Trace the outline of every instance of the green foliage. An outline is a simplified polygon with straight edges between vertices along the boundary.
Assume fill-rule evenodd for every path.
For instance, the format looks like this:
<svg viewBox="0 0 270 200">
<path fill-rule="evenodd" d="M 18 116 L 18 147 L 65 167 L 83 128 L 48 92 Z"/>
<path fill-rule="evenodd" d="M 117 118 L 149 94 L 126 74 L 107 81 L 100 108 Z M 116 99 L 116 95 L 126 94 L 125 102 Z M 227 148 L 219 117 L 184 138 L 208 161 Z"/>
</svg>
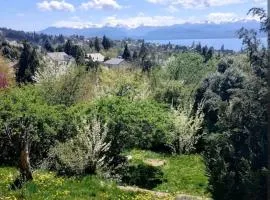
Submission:
<svg viewBox="0 0 270 200">
<path fill-rule="evenodd" d="M 26 87 L 24 88 L 14 88 L 1 93 L 0 100 L 0 144 L 1 148 L 0 159 L 2 164 L 17 164 L 18 156 L 20 152 L 20 146 L 25 137 L 29 139 L 31 146 L 30 145 L 31 152 L 30 157 L 34 165 L 44 158 L 49 148 L 54 144 L 56 140 L 63 140 L 69 137 L 69 127 L 72 126 L 68 121 L 64 111 L 62 107 L 58 107 L 48 106 L 38 95 L 38 93 L 34 87 Z"/>
<path fill-rule="evenodd" d="M 131 58 L 131 53 L 130 52 L 127 44 L 125 44 L 124 52 L 123 53 L 122 58 L 126 60 L 130 60 Z"/>
<path fill-rule="evenodd" d="M 139 54 L 139 58 L 143 59 L 142 60 L 143 62 L 146 57 L 148 53 L 147 49 L 145 45 L 144 41 L 143 41 L 141 46 Z"/>
<path fill-rule="evenodd" d="M 90 123 L 84 122 L 77 126 L 83 126 L 77 128 L 78 133 L 75 137 L 68 141 L 64 143 L 60 143 L 54 147 L 50 150 L 48 158 L 43 164 L 43 166 L 52 169 L 57 170 L 61 174 L 65 175 L 72 174 L 96 173 L 98 169 L 101 170 L 105 166 L 105 162 L 106 154 L 110 146 L 110 142 L 106 143 L 107 135 L 108 130 L 106 124 L 102 125 L 97 119 L 93 119 Z"/>
<path fill-rule="evenodd" d="M 204 61 L 203 57 L 198 54 L 194 53 L 183 53 L 179 54 L 175 57 L 171 58 L 167 65 L 167 72 L 170 80 L 179 80 L 184 81 L 185 84 L 193 84 L 197 85 L 207 74 L 213 72 L 215 68 L 214 61 L 211 61 L 206 64 Z"/>
<path fill-rule="evenodd" d="M 56 77 L 50 77 L 39 84 L 38 87 L 40 87 L 40 92 L 43 98 L 51 105 L 63 105 L 70 106 L 78 102 L 83 95 L 84 92 L 86 92 L 85 83 L 85 79 L 89 74 L 79 68 L 73 68 L 71 67 L 66 73 Z"/>
<path fill-rule="evenodd" d="M 74 57 L 77 64 L 79 65 L 83 65 L 85 62 L 85 55 L 84 51 L 81 47 L 77 45 L 73 45 L 71 48 L 71 52 L 70 52 L 71 54 L 70 55 Z"/>
<path fill-rule="evenodd" d="M 99 40 L 96 36 L 94 43 L 95 50 L 98 52 L 100 52 L 101 48 L 100 47 Z"/>
<path fill-rule="evenodd" d="M 30 83 L 34 82 L 34 77 L 35 73 L 40 66 L 40 64 L 36 49 L 32 49 L 30 45 L 29 44 L 25 42 L 24 45 L 24 47 L 22 53 L 20 57 L 19 63 L 19 67 L 16 74 L 16 78 L 17 82 L 21 83 L 25 83 L 30 82 Z"/>
<path fill-rule="evenodd" d="M 266 108 L 264 100 L 267 94 L 264 82 L 253 76 L 248 76 L 239 70 L 233 67 L 227 69 L 223 74 L 218 73 L 206 79 L 198 91 L 196 96 L 197 100 L 204 98 L 205 102 L 204 110 L 205 116 L 205 124 L 210 134 L 205 137 L 205 159 L 210 177 L 210 191 L 215 199 L 265 199 L 264 177 L 262 171 L 265 166 L 266 154 L 265 150 L 266 144 Z"/>
<path fill-rule="evenodd" d="M 193 111 L 191 104 L 188 108 L 188 106 L 181 106 L 176 110 L 174 110 L 173 118 L 174 124 L 174 129 L 172 132 L 171 143 L 175 153 L 182 154 L 184 153 L 187 154 L 193 153 L 196 148 L 195 147 L 200 137 L 196 134 L 203 128 L 203 125 L 204 115 L 202 109 L 203 105 L 201 104 L 197 110 L 194 114 Z"/>
<path fill-rule="evenodd" d="M 113 155 L 118 155 L 123 149 L 136 147 L 146 149 L 157 149 L 162 150 L 167 141 L 167 138 L 172 127 L 172 123 L 170 118 L 169 111 L 161 104 L 151 101 L 131 101 L 123 97 L 107 97 L 96 101 L 95 103 L 86 108 L 84 112 L 91 116 L 97 115 L 101 119 L 108 123 L 108 139 L 111 143 L 110 153 Z"/>
<path fill-rule="evenodd" d="M 71 40 L 67 40 L 67 41 L 64 46 L 64 52 L 69 55 L 71 55 L 72 47 L 73 45 Z"/>
<path fill-rule="evenodd" d="M 49 52 L 54 52 L 54 49 L 52 45 L 48 39 L 46 41 L 45 39 L 44 48 Z"/>
<path fill-rule="evenodd" d="M 111 41 L 104 35 L 103 37 L 102 44 L 105 50 L 107 50 L 111 48 Z"/>
<path fill-rule="evenodd" d="M 159 88 L 158 86 L 154 94 L 154 99 L 159 102 L 161 103 L 165 103 L 172 106 L 173 107 L 177 108 L 184 99 L 184 97 L 182 93 L 184 86 L 180 81 L 168 81 L 160 86 Z"/>
</svg>

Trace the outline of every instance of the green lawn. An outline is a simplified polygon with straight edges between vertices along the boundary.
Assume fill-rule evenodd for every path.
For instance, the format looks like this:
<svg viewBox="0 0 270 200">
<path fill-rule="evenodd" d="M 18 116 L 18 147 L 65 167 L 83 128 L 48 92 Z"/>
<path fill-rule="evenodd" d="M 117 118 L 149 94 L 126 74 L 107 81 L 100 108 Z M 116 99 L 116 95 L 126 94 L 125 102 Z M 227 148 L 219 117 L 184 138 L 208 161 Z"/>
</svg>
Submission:
<svg viewBox="0 0 270 200">
<path fill-rule="evenodd" d="M 105 199 L 114 200 L 150 200 L 155 198 L 149 194 L 141 193 L 134 193 L 124 192 L 118 189 L 115 183 L 110 181 L 105 181 L 100 178 L 96 176 L 87 176 L 83 178 L 79 179 L 75 178 L 71 178 L 57 177 L 53 172 L 36 171 L 34 174 L 34 181 L 30 183 L 25 184 L 23 188 L 19 190 L 15 191 L 10 190 L 9 187 L 10 184 L 18 174 L 18 171 L 14 168 L 0 167 L 0 200 L 64 200 L 88 200 L 92 199 L 99 200 L 107 200 Z"/>
<path fill-rule="evenodd" d="M 58 200 L 62 199 L 69 200 L 86 200 L 91 199 L 104 200 L 108 199 L 113 200 L 147 200 L 158 199 L 150 194 L 144 193 L 140 193 L 124 192 L 118 189 L 116 184 L 112 181 L 104 180 L 97 176 L 87 176 L 80 178 L 71 177 L 71 178 L 57 176 L 55 173 L 38 170 L 34 172 L 34 181 L 25 184 L 22 189 L 15 191 L 9 190 L 10 183 L 18 176 L 18 172 L 15 168 L 5 167 L 0 167 L 0 200 L 23 200 Z M 172 195 L 167 199 L 172 199 L 177 194 L 186 194 L 204 197 L 209 197 L 209 195 L 206 191 L 208 181 L 205 175 L 205 168 L 202 159 L 199 155 L 193 155 L 171 156 L 154 153 L 150 151 L 133 150 L 124 154 L 133 156 L 132 157 L 131 163 L 138 164 L 148 159 L 156 159 L 163 160 L 167 163 L 160 168 L 164 174 L 164 178 L 166 181 L 154 188 L 154 191 L 166 192 Z"/>
<path fill-rule="evenodd" d="M 177 194 L 181 193 L 200 196 L 208 197 L 209 195 L 207 192 L 208 179 L 205 173 L 205 166 L 202 159 L 200 155 L 191 155 L 171 156 L 154 153 L 150 151 L 134 150 L 130 152 L 126 152 L 125 155 L 131 155 L 132 157 L 131 163 L 140 163 L 144 160 L 151 159 L 156 159 L 165 160 L 166 164 L 161 167 L 164 174 L 164 177 L 167 181 L 157 186 L 157 187 L 153 189 L 157 191 L 168 192 L 173 194 Z"/>
</svg>

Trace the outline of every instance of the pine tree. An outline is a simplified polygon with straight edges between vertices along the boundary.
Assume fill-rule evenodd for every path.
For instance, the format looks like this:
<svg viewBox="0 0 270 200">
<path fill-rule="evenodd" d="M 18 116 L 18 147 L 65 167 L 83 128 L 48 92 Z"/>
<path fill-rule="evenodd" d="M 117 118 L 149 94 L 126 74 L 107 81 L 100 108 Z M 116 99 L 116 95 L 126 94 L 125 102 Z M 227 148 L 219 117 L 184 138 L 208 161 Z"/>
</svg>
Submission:
<svg viewBox="0 0 270 200">
<path fill-rule="evenodd" d="M 28 82 L 33 83 L 34 81 L 34 77 L 35 73 L 39 67 L 40 65 L 37 53 L 35 48 L 32 50 L 30 45 L 29 44 L 25 42 L 24 45 L 24 46 L 19 62 L 19 66 L 18 70 L 16 74 L 16 78 L 17 82 L 22 83 L 26 83 Z"/>
<path fill-rule="evenodd" d="M 201 54 L 202 52 L 202 47 L 200 42 L 196 47 L 195 49 L 197 53 Z"/>
<path fill-rule="evenodd" d="M 44 48 L 49 52 L 54 52 L 54 47 L 53 49 L 52 45 L 48 39 L 46 39 L 44 44 Z"/>
<path fill-rule="evenodd" d="M 122 58 L 126 60 L 130 60 L 131 58 L 131 54 L 128 48 L 128 46 L 129 45 L 125 44 L 125 48 L 123 53 Z"/>
<path fill-rule="evenodd" d="M 110 40 L 104 35 L 103 37 L 102 44 L 105 50 L 108 50 L 111 46 Z"/>
<path fill-rule="evenodd" d="M 97 38 L 96 36 L 94 44 L 95 48 L 96 51 L 99 52 L 100 52 L 100 48 L 98 36 Z"/>
<path fill-rule="evenodd" d="M 92 49 L 94 46 L 92 39 L 91 41 L 90 39 L 89 44 L 90 49 Z"/>
<path fill-rule="evenodd" d="M 58 42 L 62 44 L 65 43 L 65 39 L 63 35 L 61 33 L 58 38 Z"/>
<path fill-rule="evenodd" d="M 146 57 L 147 55 L 147 49 L 146 49 L 144 41 L 143 42 L 140 49 L 139 56 L 143 61 Z"/>
<path fill-rule="evenodd" d="M 76 45 L 72 46 L 71 50 L 71 54 L 75 59 L 77 64 L 79 65 L 83 65 L 85 63 L 85 59 L 83 58 L 85 58 L 85 54 L 83 50 L 80 46 Z"/>
<path fill-rule="evenodd" d="M 71 55 L 72 45 L 72 41 L 70 40 L 68 40 L 65 45 L 64 48 L 64 52 L 69 55 Z"/>
</svg>

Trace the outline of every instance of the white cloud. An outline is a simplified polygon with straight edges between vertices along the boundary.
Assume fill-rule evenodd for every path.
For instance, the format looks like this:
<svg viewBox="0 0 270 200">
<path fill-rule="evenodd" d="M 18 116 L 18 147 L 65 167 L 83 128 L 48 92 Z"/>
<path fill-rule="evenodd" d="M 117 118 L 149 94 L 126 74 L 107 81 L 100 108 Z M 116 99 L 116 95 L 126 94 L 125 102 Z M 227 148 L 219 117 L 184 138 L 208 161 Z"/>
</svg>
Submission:
<svg viewBox="0 0 270 200">
<path fill-rule="evenodd" d="M 233 4 L 237 4 L 245 2 L 245 0 L 146 0 L 149 2 L 155 4 L 160 4 L 170 7 L 168 8 L 172 8 L 172 5 L 175 9 L 180 8 L 197 8 L 195 9 L 201 8 L 212 7 L 223 6 Z"/>
<path fill-rule="evenodd" d="M 255 16 L 240 16 L 235 13 L 222 13 L 219 12 L 215 13 L 211 13 L 207 15 L 206 20 L 211 23 L 215 23 L 217 24 L 229 22 L 246 21 L 254 20 L 259 21 L 259 18 Z"/>
<path fill-rule="evenodd" d="M 127 18 L 119 18 L 116 16 L 110 16 L 98 22 L 92 23 L 94 22 L 89 21 L 79 20 L 65 20 L 56 22 L 56 23 L 52 25 L 58 27 L 81 28 L 99 27 L 108 26 L 113 27 L 118 26 L 122 26 L 130 28 L 135 28 L 141 26 L 165 26 L 177 24 L 182 24 L 188 21 L 172 16 L 146 16 L 142 13 L 141 13 L 137 15 L 138 16 Z"/>
<path fill-rule="evenodd" d="M 87 10 L 91 8 L 96 9 L 120 9 L 123 7 L 117 3 L 116 0 L 92 0 L 88 2 L 86 2 L 81 4 L 81 8 L 85 10 Z"/>
<path fill-rule="evenodd" d="M 51 11 L 55 10 L 62 11 L 68 11 L 72 12 L 76 10 L 75 9 L 74 5 L 71 4 L 66 2 L 65 0 L 54 0 L 48 1 L 47 0 L 37 3 L 37 7 L 41 10 L 46 11 Z"/>
<path fill-rule="evenodd" d="M 192 16 L 186 19 L 173 16 L 148 16 L 143 13 L 140 13 L 133 17 L 125 18 L 120 18 L 116 16 L 111 16 L 103 19 L 94 23 L 91 21 L 86 21 L 79 18 L 72 18 L 68 20 L 64 20 L 56 22 L 53 26 L 59 27 L 78 28 L 82 28 L 99 27 L 108 26 L 113 27 L 118 26 L 122 26 L 130 28 L 135 28 L 141 26 L 169 26 L 177 24 L 192 23 L 213 23 L 218 24 L 222 23 L 235 22 L 242 20 L 244 21 L 255 20 L 259 19 L 249 16 L 240 16 L 234 13 L 222 13 L 218 12 L 216 13 L 209 13 L 208 15 L 200 17 L 200 18 Z"/>
<path fill-rule="evenodd" d="M 266 6 L 267 5 L 267 1 L 265 0 L 253 0 L 254 4 L 262 6 Z"/>
</svg>

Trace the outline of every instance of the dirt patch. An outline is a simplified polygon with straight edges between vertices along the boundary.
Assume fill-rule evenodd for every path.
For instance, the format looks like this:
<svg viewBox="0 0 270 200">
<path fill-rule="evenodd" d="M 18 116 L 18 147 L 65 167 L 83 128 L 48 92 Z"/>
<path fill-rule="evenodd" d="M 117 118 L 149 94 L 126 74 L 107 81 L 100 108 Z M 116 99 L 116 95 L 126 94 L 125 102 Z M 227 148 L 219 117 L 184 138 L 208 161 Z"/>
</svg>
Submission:
<svg viewBox="0 0 270 200">
<path fill-rule="evenodd" d="M 165 165 L 166 163 L 166 161 L 165 160 L 155 159 L 146 159 L 148 160 L 144 160 L 144 163 L 154 167 L 160 167 Z"/>
<path fill-rule="evenodd" d="M 152 195 L 157 197 L 158 198 L 164 198 L 171 197 L 169 193 L 159 192 L 149 190 L 143 189 L 137 187 L 125 186 L 126 187 L 122 186 L 118 186 L 119 189 L 123 191 L 132 192 L 148 193 Z"/>
</svg>

